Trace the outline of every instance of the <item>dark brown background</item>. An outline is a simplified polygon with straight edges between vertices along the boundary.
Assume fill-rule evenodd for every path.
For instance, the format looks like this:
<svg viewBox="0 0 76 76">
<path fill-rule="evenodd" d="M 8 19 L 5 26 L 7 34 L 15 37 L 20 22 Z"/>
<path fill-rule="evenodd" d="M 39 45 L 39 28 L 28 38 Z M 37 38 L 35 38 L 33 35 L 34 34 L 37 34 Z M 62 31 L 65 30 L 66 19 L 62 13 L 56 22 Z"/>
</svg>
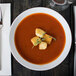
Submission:
<svg viewBox="0 0 76 76">
<path fill-rule="evenodd" d="M 13 57 L 13 55 L 11 59 L 12 59 L 12 76 L 73 76 L 73 73 L 74 69 L 73 71 L 74 63 L 74 22 L 73 17 L 74 19 L 73 14 L 73 5 L 70 5 L 69 8 L 68 8 L 65 10 L 61 12 L 58 12 L 63 15 L 63 16 L 67 21 L 72 31 L 73 40 L 72 41 L 72 46 L 68 56 L 67 57 L 60 65 L 50 70 L 46 71 L 39 72 L 30 70 L 24 67 L 17 62 Z M 11 8 L 12 20 L 11 18 L 12 22 L 16 17 L 17 16 L 22 12 L 29 8 L 34 7 L 39 7 L 37 6 L 42 7 L 46 7 L 46 1 L 48 0 L 0 0 L 1 3 L 9 3 L 7 2 L 11 3 L 11 6 L 12 10 Z M 73 3 L 76 4 L 76 2 Z"/>
</svg>

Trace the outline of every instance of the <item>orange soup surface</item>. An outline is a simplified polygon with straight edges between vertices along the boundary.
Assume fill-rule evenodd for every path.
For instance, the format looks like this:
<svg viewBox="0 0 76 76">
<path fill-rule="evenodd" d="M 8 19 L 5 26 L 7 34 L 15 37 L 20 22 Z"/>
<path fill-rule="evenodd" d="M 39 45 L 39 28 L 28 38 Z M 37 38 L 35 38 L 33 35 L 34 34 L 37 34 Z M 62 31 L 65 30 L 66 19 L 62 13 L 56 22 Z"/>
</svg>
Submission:
<svg viewBox="0 0 76 76">
<path fill-rule="evenodd" d="M 21 56 L 22 57 L 26 60 L 32 63 L 41 65 L 42 64 L 46 64 L 53 61 L 59 57 L 63 50 L 65 45 L 66 40 L 65 35 L 64 29 L 63 28 L 59 21 L 53 17 L 47 14 L 41 13 L 35 13 L 37 14 L 32 14 L 26 17 L 19 23 L 17 29 L 16 27 L 15 36 L 15 40 L 14 38 L 15 42 L 15 45 L 18 52 Z M 32 49 L 33 44 L 31 42 L 31 38 L 35 36 L 35 30 L 36 28 L 40 28 L 44 30 L 50 35 L 56 38 L 56 41 L 54 40 L 53 39 L 50 45 L 49 44 L 46 50 L 39 50 L 38 46 L 37 46 L 33 48 Z"/>
</svg>

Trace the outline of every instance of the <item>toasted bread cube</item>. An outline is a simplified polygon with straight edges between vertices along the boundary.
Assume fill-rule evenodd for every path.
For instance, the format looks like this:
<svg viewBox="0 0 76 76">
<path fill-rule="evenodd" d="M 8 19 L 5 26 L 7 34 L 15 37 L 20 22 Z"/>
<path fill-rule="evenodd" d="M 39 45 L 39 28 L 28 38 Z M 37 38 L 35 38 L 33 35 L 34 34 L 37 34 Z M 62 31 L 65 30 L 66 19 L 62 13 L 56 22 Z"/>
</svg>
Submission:
<svg viewBox="0 0 76 76">
<path fill-rule="evenodd" d="M 39 49 L 41 50 L 45 50 L 47 47 L 47 43 L 45 42 L 41 42 L 39 45 Z"/>
<path fill-rule="evenodd" d="M 35 33 L 36 35 L 37 36 L 43 38 L 43 37 L 45 33 L 46 32 L 41 29 L 37 28 L 36 29 Z"/>
<path fill-rule="evenodd" d="M 33 37 L 31 40 L 31 41 L 35 47 L 36 46 L 40 43 L 41 43 L 41 39 L 40 38 L 36 36 L 37 37 Z"/>
<path fill-rule="evenodd" d="M 46 34 L 42 37 L 46 40 L 43 40 L 48 43 L 49 44 L 50 44 L 53 38 L 53 37 L 47 34 Z"/>
</svg>

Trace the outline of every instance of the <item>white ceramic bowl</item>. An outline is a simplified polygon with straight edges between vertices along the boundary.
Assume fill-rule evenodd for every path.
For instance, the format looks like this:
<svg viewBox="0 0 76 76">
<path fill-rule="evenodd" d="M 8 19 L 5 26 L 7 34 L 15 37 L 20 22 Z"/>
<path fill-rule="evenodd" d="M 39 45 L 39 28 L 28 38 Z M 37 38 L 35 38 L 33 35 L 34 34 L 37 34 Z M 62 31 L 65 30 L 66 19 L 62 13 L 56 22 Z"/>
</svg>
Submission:
<svg viewBox="0 0 76 76">
<path fill-rule="evenodd" d="M 37 8 L 32 8 L 27 10 L 22 13 L 17 17 L 16 18 L 13 22 L 11 27 L 10 34 L 10 40 L 9 40 L 11 48 L 11 51 L 16 60 L 25 67 L 29 69 L 39 71 L 43 71 L 51 69 L 57 66 L 58 65 L 65 59 L 69 52 L 71 47 L 72 39 L 71 31 L 67 22 L 66 21 L 60 14 L 53 10 L 48 8 L 40 7 L 35 7 Z M 33 64 L 23 59 L 17 51 L 15 45 L 14 40 L 14 36 L 16 28 L 22 19 L 31 14 L 35 14 L 33 13 L 45 13 L 51 15 L 57 19 L 62 25 L 62 26 L 64 29 L 66 37 L 66 41 L 64 50 L 63 51 L 59 57 L 54 61 L 47 64 L 41 65 L 39 65 Z"/>
</svg>

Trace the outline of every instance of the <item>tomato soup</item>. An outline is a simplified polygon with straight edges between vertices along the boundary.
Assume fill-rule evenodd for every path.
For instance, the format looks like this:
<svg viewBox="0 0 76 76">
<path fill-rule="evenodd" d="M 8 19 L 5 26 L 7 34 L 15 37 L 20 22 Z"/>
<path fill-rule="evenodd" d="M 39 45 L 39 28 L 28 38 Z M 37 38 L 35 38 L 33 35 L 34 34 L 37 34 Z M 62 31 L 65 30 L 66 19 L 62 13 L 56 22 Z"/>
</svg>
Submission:
<svg viewBox="0 0 76 76">
<path fill-rule="evenodd" d="M 54 17 L 47 14 L 41 13 L 35 13 L 37 14 L 32 14 L 24 18 L 18 25 L 15 32 L 15 37 L 14 39 L 16 48 L 18 52 L 21 56 L 22 57 L 29 62 L 34 63 L 32 64 L 37 64 L 41 65 L 42 64 L 46 64 L 53 61 L 58 58 L 61 54 L 65 46 L 66 41 L 65 34 L 64 30 L 60 22 L 55 18 Z M 50 45 L 48 45 L 47 49 L 43 50 L 39 50 L 38 47 L 39 46 L 37 46 L 33 48 L 32 47 L 33 45 L 30 40 L 31 40 L 31 38 L 35 36 L 35 30 L 36 28 L 40 28 L 44 30 L 50 35 L 56 38 L 56 42 L 55 40 L 52 41 Z"/>
</svg>

